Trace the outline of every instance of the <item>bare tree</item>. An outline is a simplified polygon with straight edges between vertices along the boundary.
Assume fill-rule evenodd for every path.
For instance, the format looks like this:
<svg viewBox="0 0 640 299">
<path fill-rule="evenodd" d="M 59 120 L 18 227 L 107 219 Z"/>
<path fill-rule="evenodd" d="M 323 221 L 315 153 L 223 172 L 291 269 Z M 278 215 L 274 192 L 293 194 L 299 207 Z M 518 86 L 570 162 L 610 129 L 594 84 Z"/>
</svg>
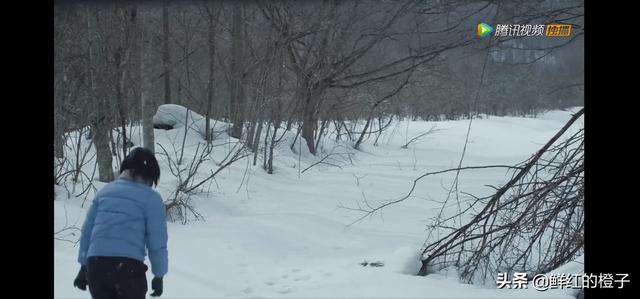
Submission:
<svg viewBox="0 0 640 299">
<path fill-rule="evenodd" d="M 215 60 L 216 55 L 215 48 L 216 25 L 220 14 L 220 8 L 213 12 L 211 7 L 207 4 L 204 5 L 208 16 L 208 33 L 209 55 L 209 74 L 207 90 L 207 100 L 205 118 L 205 137 L 208 144 L 211 144 L 212 140 L 212 135 L 210 121 L 212 115 L 214 88 L 214 82 Z"/>
<path fill-rule="evenodd" d="M 127 65 L 129 64 L 132 50 L 132 45 L 136 37 L 135 32 L 136 15 L 137 11 L 134 9 L 128 10 L 124 8 L 117 9 L 119 25 L 119 29 L 123 40 L 120 47 L 119 46 L 114 56 L 114 61 L 116 65 L 118 80 L 116 87 L 116 100 L 122 137 L 122 157 L 127 156 L 127 150 L 130 144 L 127 136 L 127 124 L 128 116 L 126 99 Z"/>
<path fill-rule="evenodd" d="M 377 108 L 382 104 L 390 99 L 394 96 L 400 91 L 401 91 L 408 82 L 411 75 L 410 72 L 405 81 L 401 84 L 394 90 L 390 93 L 384 96 L 379 99 L 375 100 L 371 106 L 370 110 L 366 119 L 365 125 L 359 137 L 354 146 L 355 149 L 358 149 L 364 138 L 368 130 L 372 120 L 373 120 L 374 114 Z"/>
<path fill-rule="evenodd" d="M 164 103 L 168 104 L 172 103 L 171 96 L 171 83 L 172 85 L 171 76 L 171 61 L 169 41 L 169 4 L 169 0 L 163 0 L 162 15 L 163 39 L 163 63 L 164 69 L 163 73 L 164 79 Z"/>
<path fill-rule="evenodd" d="M 179 158 L 174 144 L 172 144 L 174 156 L 170 155 L 168 151 L 160 144 L 157 144 L 162 150 L 166 158 L 171 174 L 178 179 L 177 185 L 171 195 L 167 198 L 165 206 L 169 216 L 172 220 L 177 217 L 183 224 L 187 224 L 189 213 L 197 219 L 202 217 L 196 210 L 191 203 L 191 192 L 186 190 L 194 181 L 203 163 L 209 160 L 213 147 L 206 143 L 202 146 L 198 143 L 196 150 L 190 162 L 186 164 L 182 164 L 182 155 L 184 151 L 184 143 Z"/>
<path fill-rule="evenodd" d="M 435 58 L 441 52 L 470 44 L 470 39 L 449 39 L 433 45 L 416 49 L 405 48 L 405 53 L 375 64 L 368 64 L 366 59 L 371 59 L 371 54 L 393 36 L 392 32 L 403 18 L 421 6 L 417 1 L 407 1 L 387 7 L 382 3 L 372 2 L 372 8 L 363 9 L 360 2 L 334 2 L 321 6 L 265 5 L 263 12 L 265 16 L 279 32 L 289 40 L 288 51 L 291 66 L 296 76 L 297 82 L 295 98 L 301 102 L 302 135 L 311 153 L 316 154 L 316 137 L 319 113 L 328 89 L 348 89 L 393 78 L 406 73 Z M 371 26 L 370 22 L 375 19 L 379 26 Z M 301 18 L 306 21 L 298 22 Z M 435 2 L 434 6 L 441 5 Z"/>
<path fill-rule="evenodd" d="M 230 117 L 233 125 L 231 131 L 231 137 L 241 139 L 244 123 L 244 109 L 245 105 L 244 92 L 244 85 L 245 79 L 243 63 L 244 56 L 243 29 L 243 23 L 242 18 L 243 8 L 241 3 L 236 1 L 232 4 L 231 47 L 231 56 L 230 71 L 231 75 L 230 86 Z"/>
<path fill-rule="evenodd" d="M 139 17 L 140 26 L 138 26 L 140 38 L 139 55 L 140 100 L 142 116 L 143 138 L 143 146 L 155 153 L 155 141 L 154 134 L 153 117 L 155 113 L 155 104 L 151 94 L 150 72 L 149 67 L 152 62 L 150 61 L 151 33 L 147 31 L 147 26 L 148 18 L 144 9 L 138 13 Z"/>
<path fill-rule="evenodd" d="M 99 8 L 91 9 L 86 5 L 87 31 L 89 35 L 88 60 L 87 64 L 90 81 L 92 101 L 95 106 L 91 119 L 92 140 L 96 150 L 99 174 L 99 180 L 103 182 L 109 182 L 113 180 L 114 176 L 112 166 L 112 158 L 108 140 L 110 128 L 107 119 L 106 98 L 99 90 L 97 85 L 95 71 L 99 64 L 96 55 L 100 40 L 98 39 L 99 35 L 97 28 Z"/>
</svg>

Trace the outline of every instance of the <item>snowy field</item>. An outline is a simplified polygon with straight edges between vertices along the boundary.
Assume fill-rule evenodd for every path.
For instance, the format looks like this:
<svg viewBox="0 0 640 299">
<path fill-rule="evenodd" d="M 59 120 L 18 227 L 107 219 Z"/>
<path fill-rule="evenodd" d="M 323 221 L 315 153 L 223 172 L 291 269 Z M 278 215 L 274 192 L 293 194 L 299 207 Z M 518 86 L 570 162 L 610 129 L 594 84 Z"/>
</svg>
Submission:
<svg viewBox="0 0 640 299">
<path fill-rule="evenodd" d="M 411 198 L 351 225 L 363 213 L 343 208 L 362 206 L 365 200 L 374 206 L 399 198 L 407 193 L 414 179 L 424 173 L 456 167 L 462 151 L 469 120 L 439 122 L 407 121 L 395 123 L 379 138 L 378 146 L 373 146 L 374 135 L 356 151 L 347 144 L 326 138 L 317 157 L 304 151 L 300 156 L 290 150 L 293 133 L 275 150 L 274 174 L 268 174 L 261 168 L 262 158 L 258 158 L 258 166 L 251 166 L 253 157 L 240 160 L 221 172 L 193 198 L 195 206 L 204 219 L 183 224 L 179 222 L 169 223 L 169 271 L 164 280 L 164 298 L 223 298 L 227 297 L 268 298 L 325 298 L 340 297 L 363 298 L 571 298 L 574 291 L 564 290 L 547 291 L 502 289 L 460 283 L 455 276 L 443 272 L 423 277 L 413 275 L 420 269 L 419 253 L 426 236 L 425 227 L 438 211 L 455 173 L 429 177 L 419 182 Z M 552 111 L 534 118 L 490 117 L 473 121 L 463 166 L 518 163 L 529 157 L 560 129 L 571 116 L 571 111 Z M 90 298 L 89 293 L 74 288 L 72 284 L 79 267 L 77 261 L 77 230 L 75 235 L 60 233 L 54 241 L 55 268 L 54 272 L 55 298 Z M 66 227 L 81 226 L 93 195 L 75 197 L 82 189 L 82 183 L 74 187 L 68 182 L 66 187 L 54 185 L 56 193 L 54 233 Z M 459 190 L 477 195 L 488 195 L 492 190 L 484 185 L 499 185 L 509 179 L 503 168 L 461 172 Z M 185 129 L 155 130 L 156 140 L 171 152 L 173 144 L 179 149 Z M 165 157 L 158 155 L 162 170 L 158 191 L 166 199 L 178 183 L 169 171 Z M 214 148 L 213 159 L 201 167 L 202 177 L 206 177 L 224 156 L 230 140 L 225 134 L 214 141 L 221 146 Z M 187 134 L 185 158 L 188 162 L 202 138 L 191 129 Z M 300 172 L 327 154 L 342 153 L 342 159 L 329 160 L 337 166 L 321 164 Z M 405 148 L 400 148 L 406 141 L 434 126 L 438 130 Z M 581 273 L 581 263 L 570 263 L 566 268 L 569 273 Z M 384 263 L 383 267 L 362 267 L 363 261 Z M 133 142 L 140 145 L 139 128 L 134 127 Z M 85 173 L 92 175 L 94 162 L 85 165 Z M 90 142 L 82 138 L 82 147 L 88 147 Z M 581 119 L 572 131 L 584 125 Z M 71 152 L 75 139 L 69 141 Z M 96 183 L 98 189 L 104 184 Z"/>
</svg>

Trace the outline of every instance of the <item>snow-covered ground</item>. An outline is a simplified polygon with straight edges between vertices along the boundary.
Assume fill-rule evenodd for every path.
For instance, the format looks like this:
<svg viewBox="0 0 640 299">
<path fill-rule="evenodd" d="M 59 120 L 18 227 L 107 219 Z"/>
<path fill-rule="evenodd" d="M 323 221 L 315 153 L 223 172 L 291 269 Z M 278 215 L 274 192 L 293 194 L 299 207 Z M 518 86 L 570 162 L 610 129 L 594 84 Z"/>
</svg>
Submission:
<svg viewBox="0 0 640 299">
<path fill-rule="evenodd" d="M 169 272 L 164 280 L 164 298 L 279 297 L 303 297 L 326 298 L 334 297 L 479 298 L 570 298 L 573 292 L 567 290 L 537 291 L 533 289 L 518 290 L 463 284 L 444 272 L 423 277 L 413 275 L 420 268 L 419 253 L 426 236 L 425 225 L 437 212 L 455 173 L 429 177 L 419 182 L 411 198 L 350 226 L 362 213 L 340 207 L 363 207 L 365 198 L 370 205 L 376 205 L 405 195 L 416 177 L 424 173 L 456 167 L 462 150 L 469 120 L 437 122 L 401 122 L 393 125 L 381 136 L 377 146 L 372 146 L 374 136 L 363 144 L 360 151 L 355 151 L 345 144 L 327 139 L 316 157 L 304 151 L 300 157 L 289 149 L 293 134 L 285 135 L 289 139 L 276 149 L 273 175 L 265 173 L 260 157 L 257 166 L 251 166 L 252 157 L 241 160 L 224 170 L 192 200 L 204 219 L 186 224 L 169 223 Z M 570 111 L 552 111 L 535 118 L 493 117 L 474 119 L 463 165 L 514 164 L 527 158 L 542 146 L 572 116 Z M 80 265 L 76 262 L 78 231 L 67 230 L 75 235 L 60 233 L 55 236 L 71 241 L 55 240 L 55 298 L 90 298 L 89 293 L 73 288 L 72 282 Z M 72 226 L 80 227 L 91 199 L 67 194 L 73 188 L 69 182 L 67 188 L 56 186 L 54 232 Z M 460 173 L 459 190 L 478 195 L 488 195 L 492 190 L 484 186 L 504 183 L 507 178 L 504 169 L 488 169 Z M 179 149 L 185 129 L 156 130 L 156 140 L 172 154 L 172 143 Z M 165 157 L 159 156 L 163 173 L 157 190 L 166 198 L 173 191 L 177 181 L 169 172 Z M 212 161 L 205 162 L 201 171 L 204 178 L 224 156 L 229 138 L 217 138 Z M 339 167 L 321 164 L 299 173 L 330 152 L 337 153 L 353 153 L 350 159 L 330 160 Z M 195 131 L 187 134 L 185 159 L 189 161 L 202 137 Z M 438 130 L 402 150 L 401 145 L 435 125 Z M 362 267 L 363 261 L 384 263 L 383 267 Z M 566 265 L 573 273 L 583 271 L 580 263 Z M 133 143 L 140 144 L 139 128 L 134 128 Z M 93 171 L 93 162 L 84 168 L 90 176 Z M 82 188 L 79 183 L 74 193 L 80 193 Z M 96 182 L 97 189 L 104 185 Z M 83 147 L 89 142 L 83 139 Z"/>
</svg>

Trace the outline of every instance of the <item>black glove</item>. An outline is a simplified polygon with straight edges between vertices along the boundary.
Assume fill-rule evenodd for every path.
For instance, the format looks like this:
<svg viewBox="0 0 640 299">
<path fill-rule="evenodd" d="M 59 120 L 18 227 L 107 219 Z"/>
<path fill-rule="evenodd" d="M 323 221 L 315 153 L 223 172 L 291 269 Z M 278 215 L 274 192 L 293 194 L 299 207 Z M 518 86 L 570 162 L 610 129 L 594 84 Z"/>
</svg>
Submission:
<svg viewBox="0 0 640 299">
<path fill-rule="evenodd" d="M 163 281 L 161 277 L 154 277 L 152 280 L 151 287 L 153 291 L 151 295 L 153 297 L 158 297 L 162 295 L 163 291 Z"/>
<path fill-rule="evenodd" d="M 82 266 L 75 279 L 73 285 L 81 290 L 85 291 L 88 283 L 86 273 L 86 267 L 84 266 Z"/>
</svg>

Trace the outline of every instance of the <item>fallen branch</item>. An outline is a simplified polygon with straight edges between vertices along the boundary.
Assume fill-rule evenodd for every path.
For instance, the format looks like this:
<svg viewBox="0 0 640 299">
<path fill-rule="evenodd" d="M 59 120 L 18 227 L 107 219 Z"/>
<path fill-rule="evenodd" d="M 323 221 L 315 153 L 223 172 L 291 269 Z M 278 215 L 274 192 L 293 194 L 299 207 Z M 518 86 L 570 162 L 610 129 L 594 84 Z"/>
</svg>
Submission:
<svg viewBox="0 0 640 299">
<path fill-rule="evenodd" d="M 418 135 L 414 137 L 405 144 L 400 147 L 406 150 L 410 144 L 417 141 L 430 134 L 435 132 L 440 131 L 435 129 L 437 127 L 435 126 L 434 126 L 429 129 L 429 130 Z"/>
</svg>

